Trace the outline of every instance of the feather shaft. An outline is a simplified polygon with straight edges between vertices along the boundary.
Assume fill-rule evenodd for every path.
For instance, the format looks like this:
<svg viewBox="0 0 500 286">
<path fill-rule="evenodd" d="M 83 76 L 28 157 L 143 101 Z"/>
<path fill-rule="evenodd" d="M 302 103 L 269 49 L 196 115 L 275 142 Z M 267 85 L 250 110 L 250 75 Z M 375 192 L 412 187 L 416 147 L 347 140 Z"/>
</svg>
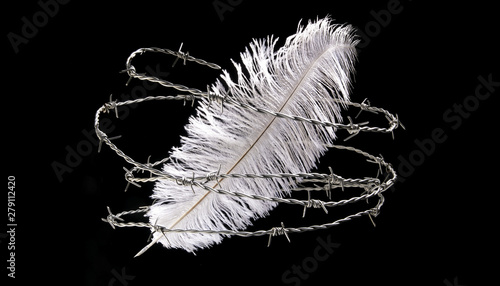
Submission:
<svg viewBox="0 0 500 286">
<path fill-rule="evenodd" d="M 269 110 L 331 122 L 341 119 L 339 103 L 333 97 L 342 103 L 349 102 L 350 75 L 353 71 L 356 40 L 352 39 L 353 29 L 349 26 L 332 25 L 326 18 L 299 28 L 296 34 L 288 38 L 284 46 L 275 52 L 273 48 L 276 42 L 272 38 L 253 42 L 241 56 L 243 67 L 234 62 L 238 78 L 235 83 L 225 70 L 220 78 L 225 84 L 218 80 L 211 89 L 222 97 L 231 96 L 232 101 Z M 222 166 L 223 174 L 258 173 L 299 173 L 311 171 L 320 156 L 326 151 L 325 144 L 331 144 L 335 137 L 334 130 L 306 124 L 232 105 L 227 106 L 222 114 L 213 113 L 209 101 L 203 100 L 198 108 L 198 115 L 191 118 L 186 128 L 188 136 L 182 138 L 181 147 L 173 149 L 171 156 L 172 160 L 164 165 L 163 171 L 183 178 L 187 174 L 201 175 L 210 173 L 212 166 Z M 222 230 L 227 228 L 240 230 L 251 224 L 251 220 L 268 215 L 269 211 L 275 207 L 275 202 L 215 194 L 201 188 L 194 188 L 192 192 L 174 182 L 164 181 L 156 184 L 153 196 L 157 201 L 148 212 L 149 219 L 169 228 Z M 242 191 L 259 196 L 282 197 L 290 193 L 296 182 L 289 178 L 258 179 L 246 178 L 232 179 L 220 178 L 211 189 L 222 187 Z M 178 233 L 155 233 L 153 242 L 159 241 L 167 247 L 176 247 L 191 251 L 220 242 L 222 238 L 220 234 Z"/>
<path fill-rule="evenodd" d="M 283 108 L 287 105 L 290 99 L 294 96 L 301 85 L 318 60 L 320 58 L 328 51 L 324 51 L 321 55 L 318 56 L 307 70 L 295 87 L 291 94 L 290 94 L 286 100 L 282 105 L 276 112 L 282 112 Z M 234 169 L 243 159 L 254 147 L 259 141 L 273 123 L 278 117 L 272 117 L 271 121 L 267 125 L 256 140 L 233 166 L 228 170 L 226 174 L 230 174 Z M 207 197 L 211 193 L 208 190 L 194 205 L 175 222 L 169 228 L 174 228 L 181 220 L 185 218 L 187 214 L 189 214 L 192 210 L 198 206 L 201 201 Z M 215 188 L 225 179 L 223 178 L 217 182 L 212 188 Z"/>
</svg>

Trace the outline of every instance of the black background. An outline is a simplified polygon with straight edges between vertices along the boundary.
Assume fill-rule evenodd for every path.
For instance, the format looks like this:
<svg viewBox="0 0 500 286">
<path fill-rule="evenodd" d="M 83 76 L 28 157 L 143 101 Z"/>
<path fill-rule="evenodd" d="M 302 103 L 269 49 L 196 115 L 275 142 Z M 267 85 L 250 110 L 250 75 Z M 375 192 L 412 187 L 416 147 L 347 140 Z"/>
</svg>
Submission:
<svg viewBox="0 0 500 286">
<path fill-rule="evenodd" d="M 64 5 L 15 53 L 7 35 L 13 33 L 22 36 L 23 18 L 31 19 L 41 9 L 37 1 L 19 1 L 4 6 L 3 76 L 4 144 L 4 181 L 10 175 L 16 176 L 16 282 L 49 283 L 56 285 L 190 285 L 196 283 L 227 285 L 247 284 L 274 285 L 343 285 L 486 285 L 499 280 L 497 272 L 498 212 L 497 187 L 498 156 L 496 139 L 499 87 L 459 123 L 443 119 L 445 112 L 475 93 L 480 76 L 500 82 L 498 55 L 498 16 L 493 5 L 483 1 L 440 4 L 417 1 L 400 1 L 399 10 L 384 25 L 376 24 L 375 13 L 387 9 L 389 1 L 220 1 L 234 5 L 220 16 L 214 7 L 216 1 L 122 2 L 72 1 Z M 231 70 L 230 59 L 238 60 L 239 54 L 252 38 L 261 38 L 273 33 L 282 40 L 294 33 L 300 18 L 305 21 L 328 15 L 342 23 L 351 23 L 370 37 L 362 40 L 352 100 L 359 102 L 368 97 L 373 105 L 398 113 L 407 130 L 397 129 L 394 140 L 384 134 L 360 134 L 348 143 L 383 157 L 398 168 L 418 149 L 415 141 L 429 139 L 436 128 L 442 129 L 447 139 L 422 160 L 394 190 L 386 193 L 386 202 L 374 228 L 366 217 L 323 231 L 291 235 L 291 244 L 282 235 L 273 239 L 271 247 L 267 248 L 267 237 L 225 239 L 221 244 L 193 255 L 180 250 L 168 250 L 157 245 L 140 257 L 132 258 L 146 243 L 148 230 L 123 228 L 114 230 L 100 219 L 107 215 L 106 205 L 116 212 L 148 204 L 152 186 L 131 187 L 126 194 L 122 166 L 128 165 L 105 145 L 98 155 L 96 146 L 59 180 L 53 169 L 55 162 L 65 164 L 69 151 L 88 139 L 82 132 L 92 130 L 95 111 L 114 93 L 116 99 L 143 84 L 136 80 L 126 87 L 127 76 L 120 73 L 129 54 L 138 48 L 155 46 L 176 50 L 183 41 L 184 51 Z M 193 108 L 176 102 L 139 105 L 125 120 L 115 119 L 112 135 L 124 135 L 115 142 L 128 154 L 140 161 L 162 159 L 176 143 Z M 216 79 L 218 72 L 192 64 L 171 66 L 173 57 L 149 55 L 138 60 L 137 66 L 158 68 L 168 74 L 169 80 L 202 89 Z M 306 279 L 289 281 L 281 276 L 293 266 L 310 262 L 318 239 L 328 239 L 340 245 L 325 261 L 318 262 Z M 302 208 L 276 209 L 270 219 L 256 222 L 256 227 L 267 229 L 286 219 L 301 225 Z M 172 94 L 170 90 L 159 87 L 148 91 L 148 95 Z M 353 168 L 352 162 L 334 163 L 335 171 Z M 2 256 L 2 279 L 13 283 L 6 275 L 6 256 Z M 2 253 L 7 255 L 7 239 L 2 235 Z M 322 216 L 321 210 L 309 210 L 311 218 Z M 126 274 L 126 280 L 117 279 Z"/>
</svg>

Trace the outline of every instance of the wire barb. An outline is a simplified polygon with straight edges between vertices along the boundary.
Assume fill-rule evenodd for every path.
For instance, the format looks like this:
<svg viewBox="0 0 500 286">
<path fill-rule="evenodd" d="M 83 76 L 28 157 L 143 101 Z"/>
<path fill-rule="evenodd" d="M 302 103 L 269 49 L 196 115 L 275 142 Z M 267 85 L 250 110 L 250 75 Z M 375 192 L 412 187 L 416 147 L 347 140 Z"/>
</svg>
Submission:
<svg viewBox="0 0 500 286">
<path fill-rule="evenodd" d="M 302 217 L 304 218 L 306 213 L 307 208 L 312 208 L 310 207 L 317 208 L 322 208 L 327 215 L 328 213 L 328 211 L 325 206 L 325 202 L 315 199 L 311 199 L 310 191 L 308 191 L 308 199 L 306 204 L 304 204 L 303 215 Z"/>
<path fill-rule="evenodd" d="M 179 48 L 179 49 L 176 54 L 176 58 L 171 66 L 174 67 L 178 60 L 181 59 L 183 60 L 183 65 L 186 65 L 186 61 L 189 56 L 189 52 L 185 53 L 181 52 L 183 44 L 182 42 Z"/>
<path fill-rule="evenodd" d="M 383 155 L 379 155 L 379 157 L 375 157 L 374 159 L 368 159 L 365 161 L 372 163 L 377 164 L 379 168 L 378 168 L 376 177 L 380 177 L 378 176 L 383 173 L 382 168 L 382 167 L 384 160 L 382 156 Z"/>
<path fill-rule="evenodd" d="M 345 138 L 343 142 L 347 141 L 357 135 L 358 135 L 361 129 L 361 125 L 362 126 L 369 124 L 369 122 L 365 122 L 354 124 L 350 116 L 347 116 L 349 123 L 347 130 L 350 135 L 351 133 L 351 135 Z"/>
<path fill-rule="evenodd" d="M 140 188 L 142 186 L 140 185 L 134 181 L 135 178 L 133 174 L 132 170 L 128 170 L 127 168 L 123 167 L 123 168 L 125 171 L 125 179 L 127 182 L 127 184 L 125 188 L 124 192 L 127 192 L 128 189 L 131 183 L 132 184 L 135 186 Z"/>
<path fill-rule="evenodd" d="M 108 205 L 107 208 L 109 215 L 105 218 L 107 219 L 102 218 L 101 220 L 110 224 L 113 229 L 115 229 L 116 221 L 117 220 L 124 221 L 123 219 L 118 216 L 114 215 L 111 211 Z"/>
<path fill-rule="evenodd" d="M 98 153 L 100 153 L 102 146 L 103 141 L 105 141 L 104 137 L 100 137 L 98 134 L 99 143 L 98 146 Z M 107 135 L 105 138 L 110 141 L 121 138 L 122 136 L 120 135 L 118 135 L 113 137 L 107 138 Z"/>
<path fill-rule="evenodd" d="M 109 100 L 109 102 L 104 104 L 105 108 L 105 113 L 107 113 L 111 110 L 114 110 L 116 118 L 119 118 L 117 106 L 117 100 L 112 100 L 112 96 L 113 96 L 111 93 Z"/>
<path fill-rule="evenodd" d="M 289 243 L 291 242 L 289 237 L 287 233 L 287 230 L 284 226 L 283 222 L 281 222 L 281 227 L 273 227 L 270 232 L 269 235 L 267 247 L 269 247 L 271 243 L 271 240 L 273 236 L 281 235 L 285 235 Z"/>
<path fill-rule="evenodd" d="M 219 163 L 219 167 L 217 171 L 218 172 L 208 173 L 206 176 L 206 178 L 205 183 L 209 183 L 208 182 L 217 180 L 219 178 L 222 165 L 220 164 Z"/>
<path fill-rule="evenodd" d="M 358 113 L 355 117 L 356 120 L 362 112 L 363 111 L 367 111 L 372 113 L 377 114 L 377 111 L 373 110 L 370 109 L 370 102 L 366 97 L 361 103 L 359 107 L 360 107 L 360 111 Z"/>
<path fill-rule="evenodd" d="M 184 106 L 186 105 L 186 101 L 191 101 L 191 107 L 194 107 L 194 105 L 196 98 L 195 96 L 191 94 L 186 94 L 188 95 L 180 95 L 184 97 Z"/>
</svg>

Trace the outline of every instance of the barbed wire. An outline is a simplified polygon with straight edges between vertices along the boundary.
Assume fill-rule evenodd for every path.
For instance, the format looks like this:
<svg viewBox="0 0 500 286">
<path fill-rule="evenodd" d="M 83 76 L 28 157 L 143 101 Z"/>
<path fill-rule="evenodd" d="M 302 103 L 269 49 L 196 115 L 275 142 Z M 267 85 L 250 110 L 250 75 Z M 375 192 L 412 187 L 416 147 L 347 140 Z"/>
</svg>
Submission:
<svg viewBox="0 0 500 286">
<path fill-rule="evenodd" d="M 330 208 L 351 204 L 374 197 L 378 198 L 376 205 L 364 210 L 334 221 L 322 224 L 296 227 L 285 227 L 283 223 L 278 227 L 274 227 L 270 229 L 253 231 L 197 229 L 171 229 L 146 222 L 126 222 L 122 217 L 128 215 L 147 212 L 151 208 L 147 206 L 136 209 L 113 214 L 108 206 L 109 215 L 101 220 L 109 223 L 112 227 L 145 227 L 162 234 L 170 232 L 177 233 L 198 233 L 232 235 L 247 237 L 269 235 L 268 247 L 273 236 L 284 235 L 290 240 L 288 234 L 326 229 L 361 216 L 368 216 L 374 225 L 373 218 L 378 215 L 385 200 L 382 194 L 395 183 L 397 175 L 392 165 L 386 162 L 382 156 L 375 156 L 351 146 L 335 145 L 325 146 L 329 149 L 334 149 L 350 151 L 362 156 L 369 162 L 377 165 L 377 176 L 362 178 L 345 178 L 336 174 L 329 167 L 329 173 L 296 173 L 256 174 L 226 174 L 220 173 L 220 168 L 216 171 L 200 176 L 184 177 L 167 173 L 155 167 L 168 161 L 168 157 L 155 162 L 150 162 L 150 156 L 146 163 L 140 163 L 127 155 L 111 141 L 117 137 L 110 137 L 100 129 L 100 119 L 102 113 L 109 113 L 113 111 L 118 119 L 118 107 L 150 101 L 175 101 L 192 102 L 204 98 L 221 104 L 221 109 L 225 105 L 232 105 L 256 112 L 325 127 L 330 127 L 347 130 L 350 135 L 343 140 L 347 141 L 361 132 L 391 133 L 400 126 L 404 128 L 397 115 L 392 114 L 384 109 L 372 106 L 368 100 L 358 103 L 351 102 L 346 104 L 361 109 L 355 118 L 357 118 L 363 110 L 375 114 L 383 114 L 388 122 L 388 127 L 368 126 L 368 122 L 354 123 L 350 116 L 347 124 L 323 121 L 273 111 L 239 102 L 229 97 L 221 97 L 210 91 L 210 87 L 205 91 L 170 82 L 164 79 L 136 72 L 136 68 L 132 64 L 132 59 L 146 52 L 160 53 L 176 56 L 173 66 L 179 60 L 185 62 L 193 62 L 214 69 L 221 69 L 218 65 L 199 59 L 181 51 L 182 45 L 178 51 L 158 48 L 142 48 L 135 51 L 127 58 L 125 71 L 129 76 L 128 84 L 132 78 L 158 83 L 163 86 L 187 93 L 168 96 L 152 96 L 119 102 L 110 96 L 109 102 L 102 105 L 96 112 L 94 126 L 99 142 L 99 152 L 103 142 L 107 145 L 128 163 L 133 166 L 129 169 L 124 167 L 127 184 L 125 192 L 131 184 L 140 188 L 142 183 L 170 180 L 190 188 L 198 188 L 218 194 L 286 204 L 302 206 L 304 217 L 308 208 L 322 208 L 327 215 Z M 226 178 L 269 179 L 279 178 L 296 179 L 299 183 L 298 187 L 292 189 L 291 196 L 298 192 L 307 192 L 308 200 L 302 200 L 289 197 L 269 197 L 207 186 L 208 182 Z M 336 201 L 331 201 L 331 192 L 337 188 L 359 188 L 364 190 L 360 195 Z M 324 191 L 329 200 L 311 199 L 311 192 Z M 153 241 L 137 254 L 140 255 L 162 237 L 158 235 L 158 239 Z M 143 174 L 149 172 L 149 176 L 138 176 L 139 173 Z M 384 179 L 378 178 L 384 174 Z"/>
</svg>

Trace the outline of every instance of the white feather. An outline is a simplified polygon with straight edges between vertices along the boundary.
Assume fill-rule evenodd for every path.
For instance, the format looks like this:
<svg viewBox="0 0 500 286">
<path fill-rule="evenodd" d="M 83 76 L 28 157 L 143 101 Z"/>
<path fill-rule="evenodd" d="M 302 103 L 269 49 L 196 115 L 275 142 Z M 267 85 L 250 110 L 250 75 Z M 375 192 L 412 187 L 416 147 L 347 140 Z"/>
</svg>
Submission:
<svg viewBox="0 0 500 286">
<path fill-rule="evenodd" d="M 265 40 L 254 40 L 241 56 L 241 65 L 233 61 L 237 74 L 233 80 L 226 70 L 221 77 L 211 88 L 218 96 L 227 96 L 237 101 L 279 112 L 325 121 L 336 122 L 340 120 L 341 107 L 333 98 L 349 102 L 350 79 L 356 57 L 354 29 L 350 26 L 332 24 L 329 18 L 309 22 L 306 27 L 299 26 L 297 33 L 287 39 L 283 47 L 275 51 L 276 40 L 271 37 Z M 196 115 L 191 117 L 186 128 L 188 136 L 182 138 L 180 147 L 171 151 L 171 162 L 164 164 L 163 171 L 176 176 L 203 176 L 221 169 L 220 173 L 248 174 L 309 172 L 314 168 L 320 156 L 326 151 L 325 144 L 331 144 L 335 138 L 334 130 L 264 114 L 225 104 L 222 114 L 219 107 L 202 99 Z M 147 214 L 151 223 L 171 229 L 241 230 L 252 224 L 253 220 L 266 216 L 276 206 L 273 202 L 216 194 L 199 188 L 180 185 L 170 181 L 160 181 L 155 185 L 153 197 L 156 201 Z M 209 187 L 273 197 L 286 197 L 297 183 L 289 179 L 223 179 L 218 182 L 210 182 Z M 155 232 L 155 237 L 167 248 L 181 248 L 191 252 L 220 242 L 224 236 L 218 234 L 166 233 L 166 238 Z"/>
</svg>

